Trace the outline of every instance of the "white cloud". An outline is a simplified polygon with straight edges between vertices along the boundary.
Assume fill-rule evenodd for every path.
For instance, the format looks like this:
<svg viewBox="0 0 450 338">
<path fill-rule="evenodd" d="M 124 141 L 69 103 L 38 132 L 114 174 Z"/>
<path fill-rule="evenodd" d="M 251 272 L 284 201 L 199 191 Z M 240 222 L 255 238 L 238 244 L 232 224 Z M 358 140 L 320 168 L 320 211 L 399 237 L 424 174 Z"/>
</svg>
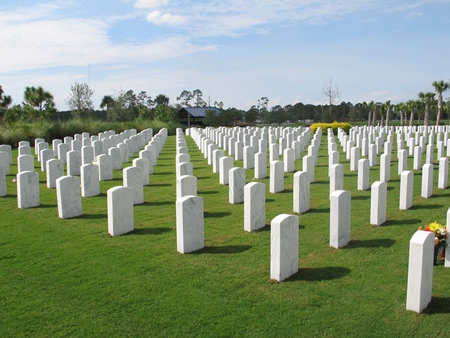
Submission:
<svg viewBox="0 0 450 338">
<path fill-rule="evenodd" d="M 35 20 L 40 19 L 51 18 L 57 10 L 58 10 L 64 7 L 55 3 L 41 3 L 28 8 L 19 8 L 6 12 L 0 12 L 3 15 L 0 15 L 0 24 L 5 23 L 21 22 Z"/>
<path fill-rule="evenodd" d="M 376 91 L 363 93 L 360 102 L 364 101 L 368 102 L 374 100 L 372 101 L 379 102 L 384 102 L 388 100 L 390 100 L 394 102 L 398 102 L 402 100 L 402 96 L 398 94 L 391 92 L 387 90 L 382 90 L 380 91 Z M 357 100 L 353 101 L 357 103 Z"/>
<path fill-rule="evenodd" d="M 35 20 L 10 23 L 0 22 L 0 45 L 5 46 L 0 54 L 0 73 L 6 73 L 28 69 L 32 69 L 63 66 L 77 66 L 90 64 L 135 62 L 140 63 L 182 56 L 188 54 L 216 49 L 215 45 L 198 45 L 191 43 L 189 38 L 185 36 L 174 36 L 166 38 L 155 38 L 149 43 L 115 43 L 109 39 L 108 34 L 109 24 L 96 19 L 74 19 L 48 20 Z M 162 15 L 160 18 L 161 22 L 166 23 L 181 22 L 176 17 Z"/>
<path fill-rule="evenodd" d="M 137 0 L 134 6 L 134 7 L 139 8 L 157 8 L 161 6 L 167 5 L 169 2 L 169 0 Z"/>
<path fill-rule="evenodd" d="M 165 14 L 161 14 L 163 13 L 159 11 L 154 11 L 150 13 L 149 13 L 147 17 L 147 21 L 151 22 L 157 25 L 161 25 L 165 24 L 172 25 L 179 25 L 183 24 L 187 22 L 187 19 L 181 16 L 177 15 L 173 15 L 169 13 Z"/>
<path fill-rule="evenodd" d="M 408 19 L 414 18 L 417 17 L 421 17 L 422 15 L 421 13 L 413 12 L 409 12 L 411 13 L 406 14 L 405 18 Z"/>
</svg>

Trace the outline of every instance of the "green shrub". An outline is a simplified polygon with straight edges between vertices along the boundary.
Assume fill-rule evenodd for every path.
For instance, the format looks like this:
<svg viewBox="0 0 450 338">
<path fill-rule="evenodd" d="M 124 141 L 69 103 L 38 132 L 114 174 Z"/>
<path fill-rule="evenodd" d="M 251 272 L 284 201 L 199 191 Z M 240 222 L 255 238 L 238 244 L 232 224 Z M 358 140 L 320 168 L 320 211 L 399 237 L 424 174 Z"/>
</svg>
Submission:
<svg viewBox="0 0 450 338">
<path fill-rule="evenodd" d="M 8 144 L 13 147 L 17 147 L 20 141 L 28 141 L 33 145 L 36 138 L 43 138 L 48 142 L 54 139 L 63 139 L 64 137 L 85 132 L 95 135 L 103 131 L 114 130 L 117 134 L 128 129 L 135 129 L 139 132 L 148 128 L 152 128 L 155 133 L 163 128 L 167 128 L 169 135 L 174 135 L 177 128 L 184 128 L 184 126 L 174 122 L 168 123 L 153 120 L 141 119 L 129 122 L 109 122 L 93 119 L 86 119 L 77 118 L 64 121 L 48 121 L 33 123 L 20 121 L 11 123 L 4 125 L 0 125 L 0 144 Z"/>
</svg>

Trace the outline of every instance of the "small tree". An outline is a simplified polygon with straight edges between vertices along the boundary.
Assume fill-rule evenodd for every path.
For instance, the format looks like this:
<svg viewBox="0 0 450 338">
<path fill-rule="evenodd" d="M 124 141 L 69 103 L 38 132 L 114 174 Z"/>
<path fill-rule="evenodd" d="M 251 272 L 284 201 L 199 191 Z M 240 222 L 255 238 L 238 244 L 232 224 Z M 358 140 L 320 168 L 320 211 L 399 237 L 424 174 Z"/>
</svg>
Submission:
<svg viewBox="0 0 450 338">
<path fill-rule="evenodd" d="M 324 81 L 324 84 L 322 88 L 322 95 L 325 99 L 325 100 L 329 105 L 329 119 L 335 119 L 335 116 L 333 115 L 332 108 L 333 105 L 337 100 L 340 96 L 340 92 L 337 86 L 333 84 L 333 79 L 329 78 L 329 80 L 328 81 Z"/>
<path fill-rule="evenodd" d="M 49 117 L 55 110 L 56 112 L 53 95 L 49 92 L 44 90 L 41 86 L 37 87 L 25 87 L 23 106 L 24 104 L 24 110 L 31 119 L 39 118 L 41 122 L 45 118 Z"/>
<path fill-rule="evenodd" d="M 260 97 L 262 98 L 258 100 L 258 104 L 257 109 L 258 107 L 258 113 L 260 118 L 265 124 L 269 122 L 270 116 L 270 114 L 268 110 L 268 105 L 269 101 L 268 97 Z"/>
<path fill-rule="evenodd" d="M 254 104 L 245 114 L 244 116 L 245 120 L 247 123 L 251 124 L 255 123 L 258 117 L 259 113 L 258 109 Z"/>
<path fill-rule="evenodd" d="M 0 108 L 4 108 L 6 109 L 12 104 L 12 100 L 11 96 L 7 95 L 4 95 L 4 92 L 1 85 L 0 87 Z"/>
<path fill-rule="evenodd" d="M 87 83 L 81 83 L 75 82 L 71 87 L 71 92 L 67 98 L 66 102 L 69 107 L 71 111 L 72 116 L 77 117 L 83 116 L 88 112 L 92 111 L 94 108 L 93 102 L 91 98 L 94 93 L 94 90 L 90 88 Z"/>
<path fill-rule="evenodd" d="M 169 123 L 174 122 L 176 118 L 176 114 L 174 110 L 169 106 L 164 105 L 160 105 L 156 108 L 155 113 L 155 120 L 157 120 L 165 123 Z"/>
<path fill-rule="evenodd" d="M 169 97 L 163 94 L 158 94 L 160 95 L 157 95 L 154 101 L 157 107 L 158 106 L 162 105 L 167 106 L 169 105 Z"/>
<path fill-rule="evenodd" d="M 190 101 L 194 98 L 193 93 L 187 90 L 183 90 L 179 97 L 177 97 L 177 101 L 181 101 L 182 108 L 183 107 L 191 107 Z"/>
<path fill-rule="evenodd" d="M 215 110 L 210 109 L 205 111 L 205 116 L 203 119 L 203 123 L 206 125 L 211 126 L 215 126 L 219 125 L 219 118 Z"/>
<path fill-rule="evenodd" d="M 106 107 L 107 121 L 110 122 L 111 118 L 111 114 L 110 112 L 111 108 L 115 101 L 114 100 L 110 95 L 105 95 L 102 100 L 101 105 L 100 103 L 100 108 L 103 109 Z"/>
</svg>

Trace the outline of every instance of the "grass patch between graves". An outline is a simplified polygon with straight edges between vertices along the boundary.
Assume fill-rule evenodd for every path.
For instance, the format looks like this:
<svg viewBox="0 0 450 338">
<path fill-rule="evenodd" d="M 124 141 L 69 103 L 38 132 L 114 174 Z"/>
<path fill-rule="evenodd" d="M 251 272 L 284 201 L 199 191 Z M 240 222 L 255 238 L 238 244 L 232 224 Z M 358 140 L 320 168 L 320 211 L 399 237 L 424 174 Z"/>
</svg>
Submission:
<svg viewBox="0 0 450 338">
<path fill-rule="evenodd" d="M 123 183 L 121 171 L 114 172 L 114 181 L 101 182 L 101 196 L 83 199 L 83 217 L 63 221 L 57 217 L 56 190 L 46 188 L 44 173 L 40 173 L 41 207 L 23 210 L 17 208 L 15 184 L 12 179 L 17 170 L 16 159 L 7 178 L 8 196 L 0 199 L 0 337 L 84 337 L 88 336 L 109 337 L 199 337 L 295 337 L 306 336 L 337 337 L 348 336 L 445 337 L 450 335 L 450 330 L 446 325 L 450 312 L 450 270 L 439 264 L 434 267 L 433 300 L 423 314 L 405 311 L 409 241 L 418 226 L 437 220 L 445 225 L 450 189 L 437 189 L 438 169 L 435 161 L 433 198 L 427 199 L 420 198 L 421 174 L 415 170 L 413 208 L 406 211 L 399 210 L 399 179 L 394 149 L 391 169 L 391 180 L 388 184 L 388 208 L 386 225 L 378 227 L 369 224 L 370 191 L 357 191 L 357 174 L 349 171 L 349 162 L 340 148 L 340 161 L 345 167 L 344 188 L 352 193 L 352 221 L 351 242 L 347 247 L 339 250 L 329 247 L 329 192 L 327 143 L 324 134 L 315 173 L 315 183 L 311 183 L 311 210 L 300 216 L 300 235 L 299 272 L 280 284 L 270 280 L 270 221 L 280 213 L 292 213 L 292 173 L 285 174 L 285 192 L 269 194 L 269 178 L 257 180 L 266 184 L 266 228 L 247 234 L 243 229 L 243 204 L 232 205 L 228 203 L 228 186 L 219 185 L 219 175 L 214 173 L 190 137 L 186 138 L 195 174 L 198 178 L 198 195 L 204 197 L 205 217 L 205 249 L 181 256 L 176 250 L 175 211 L 175 136 L 169 136 L 145 191 L 145 204 L 134 207 L 135 229 L 131 234 L 113 238 L 107 234 L 106 190 Z M 370 183 L 379 179 L 379 166 L 371 168 Z M 253 170 L 247 170 L 247 182 L 253 181 Z M 302 170 L 301 160 L 295 163 L 295 170 Z M 412 158 L 408 157 L 408 168 L 412 168 Z M 242 161 L 235 161 L 235 166 L 242 166 Z"/>
</svg>

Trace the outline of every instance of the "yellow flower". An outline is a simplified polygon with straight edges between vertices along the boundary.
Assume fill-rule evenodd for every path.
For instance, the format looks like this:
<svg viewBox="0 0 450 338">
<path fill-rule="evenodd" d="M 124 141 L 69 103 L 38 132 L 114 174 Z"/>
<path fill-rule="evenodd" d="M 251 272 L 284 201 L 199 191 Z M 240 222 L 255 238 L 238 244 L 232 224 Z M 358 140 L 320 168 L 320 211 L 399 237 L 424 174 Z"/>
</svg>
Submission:
<svg viewBox="0 0 450 338">
<path fill-rule="evenodd" d="M 436 221 L 431 223 L 428 226 L 430 230 L 430 231 L 435 232 L 436 232 L 441 228 L 443 228 L 443 226 Z"/>
</svg>

